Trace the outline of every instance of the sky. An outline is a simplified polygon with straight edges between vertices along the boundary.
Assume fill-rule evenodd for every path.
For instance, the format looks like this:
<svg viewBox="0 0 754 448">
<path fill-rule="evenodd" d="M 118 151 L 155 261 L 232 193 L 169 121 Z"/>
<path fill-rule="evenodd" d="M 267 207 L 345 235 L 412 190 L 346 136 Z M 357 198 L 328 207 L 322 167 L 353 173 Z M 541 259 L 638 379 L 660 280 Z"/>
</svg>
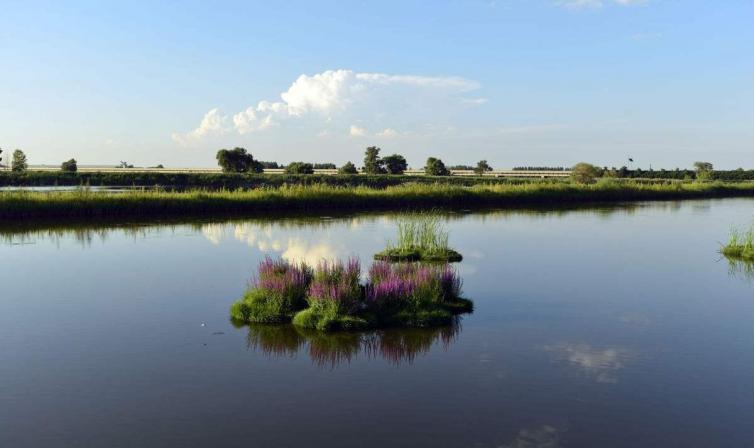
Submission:
<svg viewBox="0 0 754 448">
<path fill-rule="evenodd" d="M 56 164 L 73 157 L 82 165 L 111 165 L 123 160 L 139 166 L 216 167 L 215 153 L 220 148 L 244 147 L 259 160 L 362 163 L 365 146 L 378 145 L 384 155 L 403 153 L 411 167 L 420 168 L 428 156 L 440 157 L 447 165 L 470 164 L 485 158 L 495 169 L 517 166 L 569 166 L 584 160 L 602 166 L 622 166 L 632 157 L 636 168 L 690 168 L 695 160 L 710 161 L 720 168 L 754 167 L 754 0 L 704 0 L 282 1 L 207 2 L 203 1 L 0 1 L 0 145 L 6 162 L 12 149 L 23 149 L 31 164 Z"/>
</svg>

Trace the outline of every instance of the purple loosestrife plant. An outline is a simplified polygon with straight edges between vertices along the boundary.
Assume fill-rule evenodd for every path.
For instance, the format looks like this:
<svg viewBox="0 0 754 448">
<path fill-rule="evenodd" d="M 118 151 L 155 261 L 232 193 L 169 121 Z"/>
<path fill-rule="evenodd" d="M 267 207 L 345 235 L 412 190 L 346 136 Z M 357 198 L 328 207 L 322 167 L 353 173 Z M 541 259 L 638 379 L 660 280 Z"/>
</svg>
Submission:
<svg viewBox="0 0 754 448">
<path fill-rule="evenodd" d="M 312 277 L 311 268 L 304 263 L 290 263 L 282 259 L 274 260 L 269 257 L 265 257 L 265 259 L 259 264 L 257 276 L 252 281 L 252 288 L 256 289 L 260 289 L 279 298 L 288 304 L 295 307 L 304 303 L 308 288 Z"/>
<path fill-rule="evenodd" d="M 382 261 L 378 261 L 373 264 L 369 274 L 369 280 L 366 290 L 367 303 L 378 308 L 389 307 L 399 307 L 424 303 L 452 301 L 459 297 L 461 283 L 454 269 L 449 265 L 428 265 L 413 263 L 392 264 Z"/>
<path fill-rule="evenodd" d="M 351 257 L 346 263 L 322 261 L 315 269 L 308 294 L 308 301 L 311 308 L 320 310 L 329 309 L 332 313 L 340 315 L 354 314 L 361 308 L 362 296 L 360 281 L 361 269 L 359 260 Z"/>
</svg>

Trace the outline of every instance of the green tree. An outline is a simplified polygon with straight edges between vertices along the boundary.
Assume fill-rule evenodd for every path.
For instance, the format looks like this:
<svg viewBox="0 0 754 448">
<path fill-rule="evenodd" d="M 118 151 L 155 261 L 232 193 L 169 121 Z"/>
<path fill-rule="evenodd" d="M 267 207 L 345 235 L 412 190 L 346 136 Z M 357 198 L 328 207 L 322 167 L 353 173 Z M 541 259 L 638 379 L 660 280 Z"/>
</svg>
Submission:
<svg viewBox="0 0 754 448">
<path fill-rule="evenodd" d="M 594 183 L 596 178 L 600 176 L 600 170 L 593 165 L 585 162 L 582 162 L 575 165 L 572 169 L 571 176 L 571 180 L 576 183 L 581 184 L 589 184 Z"/>
<path fill-rule="evenodd" d="M 61 170 L 65 172 L 76 172 L 77 170 L 77 162 L 76 160 L 72 158 L 71 160 L 65 161 L 61 164 Z"/>
<path fill-rule="evenodd" d="M 451 174 L 441 159 L 430 157 L 427 160 L 425 168 L 425 174 L 433 176 L 447 176 Z"/>
<path fill-rule="evenodd" d="M 338 174 L 349 175 L 353 175 L 358 174 L 358 171 L 356 167 L 352 162 L 348 161 L 348 162 L 341 166 L 338 171 Z"/>
<path fill-rule="evenodd" d="M 0 167 L 4 166 L 2 164 L 2 158 L 0 155 Z M 3 152 L 1 148 L 0 149 L 0 154 L 2 154 L 2 152 Z"/>
<path fill-rule="evenodd" d="M 696 161 L 698 162 L 694 162 L 694 166 L 696 170 L 696 179 L 700 181 L 710 180 L 714 168 L 712 163 L 708 162 Z"/>
<path fill-rule="evenodd" d="M 388 173 L 394 175 L 400 175 L 404 173 L 407 168 L 407 164 L 406 159 L 402 156 L 398 154 L 394 154 L 383 158 L 382 161 Z"/>
<path fill-rule="evenodd" d="M 262 164 L 254 159 L 252 155 L 248 153 L 245 148 L 237 147 L 231 150 L 222 149 L 217 152 L 216 157 L 218 164 L 222 169 L 223 172 L 230 173 L 245 173 L 250 172 L 257 173 L 261 173 L 263 170 Z"/>
<path fill-rule="evenodd" d="M 314 174 L 314 169 L 312 163 L 298 162 L 291 162 L 286 166 L 285 171 L 286 174 Z"/>
<path fill-rule="evenodd" d="M 379 157 L 380 148 L 375 146 L 371 146 L 366 148 L 364 161 L 364 170 L 366 174 L 374 175 L 379 174 L 385 174 L 386 172 L 384 167 L 384 163 Z"/>
<path fill-rule="evenodd" d="M 490 166 L 486 160 L 480 160 L 477 164 L 477 165 L 474 169 L 475 174 L 479 175 L 483 175 L 485 172 L 492 171 L 493 168 Z"/>
<path fill-rule="evenodd" d="M 26 155 L 19 149 L 17 149 L 13 152 L 11 166 L 13 172 L 24 172 L 28 168 L 27 159 Z"/>
</svg>

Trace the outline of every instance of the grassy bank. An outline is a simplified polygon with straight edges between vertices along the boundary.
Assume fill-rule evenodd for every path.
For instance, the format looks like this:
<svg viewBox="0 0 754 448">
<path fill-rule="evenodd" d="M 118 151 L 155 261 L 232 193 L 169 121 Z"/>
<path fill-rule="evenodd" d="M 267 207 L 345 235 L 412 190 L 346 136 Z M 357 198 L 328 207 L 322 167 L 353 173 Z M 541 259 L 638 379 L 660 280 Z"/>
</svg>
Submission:
<svg viewBox="0 0 754 448">
<path fill-rule="evenodd" d="M 470 208 L 487 207 L 510 207 L 549 204 L 559 205 L 642 200 L 665 200 L 754 196 L 754 182 L 729 184 L 723 183 L 683 183 L 649 184 L 629 182 L 602 182 L 594 185 L 579 185 L 568 183 L 529 183 L 518 185 L 478 185 L 469 187 L 437 184 L 411 184 L 379 189 L 363 187 L 338 187 L 323 185 L 297 186 L 237 191 L 195 191 L 177 192 L 155 191 L 132 191 L 121 193 L 92 192 L 86 190 L 50 193 L 19 191 L 0 193 L 0 220 L 17 220 L 29 218 L 130 218 L 170 216 L 211 216 L 215 214 L 252 216 L 276 212 L 322 212 L 328 210 L 371 210 L 450 207 Z"/>
<path fill-rule="evenodd" d="M 215 173 L 182 173 L 130 172 L 124 169 L 124 172 L 96 172 L 92 173 L 48 172 L 29 171 L 20 173 L 0 172 L 0 186 L 22 187 L 61 186 L 80 186 L 155 187 L 159 186 L 171 189 L 199 189 L 208 190 L 231 189 L 247 189 L 267 187 L 322 185 L 348 187 L 364 186 L 374 188 L 382 188 L 410 183 L 425 183 L 430 184 L 439 183 L 468 186 L 479 184 L 516 184 L 540 181 L 536 179 L 517 179 L 482 177 L 418 176 L 400 175 L 320 175 Z"/>
</svg>

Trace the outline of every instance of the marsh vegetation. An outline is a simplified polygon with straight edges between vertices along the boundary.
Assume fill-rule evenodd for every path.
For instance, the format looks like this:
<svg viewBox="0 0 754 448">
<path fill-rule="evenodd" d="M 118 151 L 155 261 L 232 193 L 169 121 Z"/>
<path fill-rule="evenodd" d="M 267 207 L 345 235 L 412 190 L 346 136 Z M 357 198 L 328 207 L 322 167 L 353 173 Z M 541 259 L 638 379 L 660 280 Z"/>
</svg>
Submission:
<svg viewBox="0 0 754 448">
<path fill-rule="evenodd" d="M 357 258 L 346 261 L 322 261 L 313 269 L 303 263 L 297 264 L 267 258 L 258 266 L 258 272 L 243 297 L 231 306 L 231 319 L 238 323 L 279 323 L 291 321 L 298 327 L 327 331 L 342 330 L 360 330 L 383 327 L 422 327 L 447 325 L 453 322 L 454 316 L 473 311 L 473 302 L 461 297 L 461 281 L 454 269 L 448 264 L 430 265 L 415 263 L 392 264 L 378 260 L 370 267 L 366 284 L 361 285 L 361 266 Z"/>
<path fill-rule="evenodd" d="M 721 248 L 721 253 L 727 257 L 732 258 L 746 260 L 754 262 L 754 224 L 747 230 L 743 231 L 737 228 L 732 229 L 727 243 Z"/>
<path fill-rule="evenodd" d="M 389 261 L 413 261 L 436 262 L 457 262 L 462 260 L 462 255 L 449 247 L 449 234 L 441 220 L 441 216 L 435 212 L 421 213 L 409 214 L 399 219 L 397 223 L 398 234 L 395 244 L 389 241 L 386 249 L 376 254 L 374 259 Z"/>
<path fill-rule="evenodd" d="M 378 188 L 361 186 L 346 187 L 318 184 L 235 190 L 206 191 L 202 190 L 180 191 L 155 190 L 149 191 L 130 191 L 119 193 L 93 192 L 86 189 L 63 192 L 41 192 L 19 191 L 0 193 L 0 219 L 15 220 L 30 218 L 86 218 L 143 217 L 232 214 L 250 216 L 278 212 L 306 212 L 328 210 L 340 210 L 431 209 L 441 207 L 481 208 L 486 207 L 517 207 L 551 204 L 565 205 L 636 200 L 655 200 L 754 196 L 753 182 L 729 184 L 715 182 L 699 183 L 669 181 L 660 183 L 610 181 L 584 185 L 560 182 L 519 183 L 464 185 L 414 183 Z"/>
</svg>

